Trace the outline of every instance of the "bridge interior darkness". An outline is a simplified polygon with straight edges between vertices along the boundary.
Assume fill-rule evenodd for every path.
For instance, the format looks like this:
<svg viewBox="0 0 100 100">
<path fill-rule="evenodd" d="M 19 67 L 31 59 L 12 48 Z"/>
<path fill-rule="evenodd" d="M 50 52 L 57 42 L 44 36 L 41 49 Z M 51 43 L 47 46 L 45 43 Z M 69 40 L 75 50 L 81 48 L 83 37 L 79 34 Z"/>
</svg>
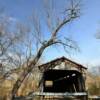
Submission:
<svg viewBox="0 0 100 100">
<path fill-rule="evenodd" d="M 71 93 L 75 92 L 79 92 L 84 91 L 84 88 L 83 83 L 84 83 L 82 75 L 80 72 L 73 70 L 52 70 L 54 69 L 46 71 L 45 70 L 43 77 L 44 78 L 43 85 L 43 91 L 46 92 L 62 93 L 67 92 L 71 92 Z"/>
</svg>

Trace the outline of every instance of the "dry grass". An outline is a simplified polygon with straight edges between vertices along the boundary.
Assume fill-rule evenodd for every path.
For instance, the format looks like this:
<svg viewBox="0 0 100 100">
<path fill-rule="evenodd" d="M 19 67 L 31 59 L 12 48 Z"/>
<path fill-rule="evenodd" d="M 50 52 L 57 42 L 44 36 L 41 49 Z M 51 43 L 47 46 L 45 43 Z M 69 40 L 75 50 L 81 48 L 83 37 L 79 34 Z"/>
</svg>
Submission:
<svg viewBox="0 0 100 100">
<path fill-rule="evenodd" d="M 89 73 L 87 75 L 86 86 L 88 89 L 89 96 L 90 95 L 100 95 L 100 76 L 95 76 Z"/>
</svg>

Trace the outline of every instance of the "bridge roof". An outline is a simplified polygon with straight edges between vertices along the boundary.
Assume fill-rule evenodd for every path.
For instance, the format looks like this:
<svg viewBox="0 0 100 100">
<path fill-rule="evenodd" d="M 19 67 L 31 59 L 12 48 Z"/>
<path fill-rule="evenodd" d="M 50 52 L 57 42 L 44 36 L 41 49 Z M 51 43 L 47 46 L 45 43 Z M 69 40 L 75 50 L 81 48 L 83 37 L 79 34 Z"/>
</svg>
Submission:
<svg viewBox="0 0 100 100">
<path fill-rule="evenodd" d="M 76 65 L 78 69 L 86 69 L 84 70 L 88 69 L 84 66 L 78 63 L 67 58 L 63 56 L 64 57 L 57 58 L 51 61 L 44 64 L 38 66 L 40 70 L 46 69 L 53 68 L 56 66 L 55 65 L 59 65 L 59 61 L 61 63 L 62 62 L 66 62 L 66 61 L 71 63 L 72 64 Z M 52 67 L 53 64 L 54 66 Z M 58 63 L 57 64 L 57 62 L 58 62 Z"/>
</svg>

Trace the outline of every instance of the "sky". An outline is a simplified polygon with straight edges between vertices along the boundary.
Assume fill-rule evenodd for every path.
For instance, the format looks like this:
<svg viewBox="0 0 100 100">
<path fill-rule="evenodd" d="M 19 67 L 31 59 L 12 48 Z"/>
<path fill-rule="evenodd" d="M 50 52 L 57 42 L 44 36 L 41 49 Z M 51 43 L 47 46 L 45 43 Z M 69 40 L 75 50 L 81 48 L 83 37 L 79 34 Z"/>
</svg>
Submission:
<svg viewBox="0 0 100 100">
<path fill-rule="evenodd" d="M 63 28 L 62 32 L 65 33 L 67 32 L 71 34 L 70 36 L 75 40 L 76 40 L 80 49 L 80 52 L 75 52 L 70 55 L 65 52 L 61 49 L 58 49 L 58 50 L 54 47 L 46 49 L 43 56 L 45 61 L 49 61 L 55 58 L 63 56 L 67 57 L 76 61 L 87 66 L 96 65 L 100 64 L 100 40 L 99 40 L 95 38 L 95 34 L 99 31 L 100 31 L 100 12 L 99 14 L 100 6 L 100 0 L 82 0 L 82 6 L 81 8 L 82 12 L 80 18 L 70 24 L 65 28 Z M 27 21 L 28 16 L 31 16 L 34 9 L 41 12 L 41 6 L 42 0 L 0 0 L 0 7 L 3 8 L 7 16 L 10 16 L 11 20 L 16 21 L 16 20 L 24 22 Z M 57 0 L 57 3 L 62 3 L 62 7 L 64 3 L 62 2 L 65 0 Z M 44 16 L 41 16 L 41 20 L 42 18 Z"/>
</svg>

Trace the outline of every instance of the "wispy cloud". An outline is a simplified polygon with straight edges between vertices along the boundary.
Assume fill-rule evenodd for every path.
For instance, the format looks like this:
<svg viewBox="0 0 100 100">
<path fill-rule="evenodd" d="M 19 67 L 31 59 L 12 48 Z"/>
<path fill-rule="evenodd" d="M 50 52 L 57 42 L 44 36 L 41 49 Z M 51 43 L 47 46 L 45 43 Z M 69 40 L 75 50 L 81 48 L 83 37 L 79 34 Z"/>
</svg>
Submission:
<svg viewBox="0 0 100 100">
<path fill-rule="evenodd" d="M 17 19 L 13 17 L 9 17 L 8 20 L 14 22 L 18 21 L 17 20 Z"/>
<path fill-rule="evenodd" d="M 14 17 L 6 15 L 7 14 L 0 14 L 0 19 L 8 21 L 14 22 L 18 21 L 18 19 Z"/>
</svg>

